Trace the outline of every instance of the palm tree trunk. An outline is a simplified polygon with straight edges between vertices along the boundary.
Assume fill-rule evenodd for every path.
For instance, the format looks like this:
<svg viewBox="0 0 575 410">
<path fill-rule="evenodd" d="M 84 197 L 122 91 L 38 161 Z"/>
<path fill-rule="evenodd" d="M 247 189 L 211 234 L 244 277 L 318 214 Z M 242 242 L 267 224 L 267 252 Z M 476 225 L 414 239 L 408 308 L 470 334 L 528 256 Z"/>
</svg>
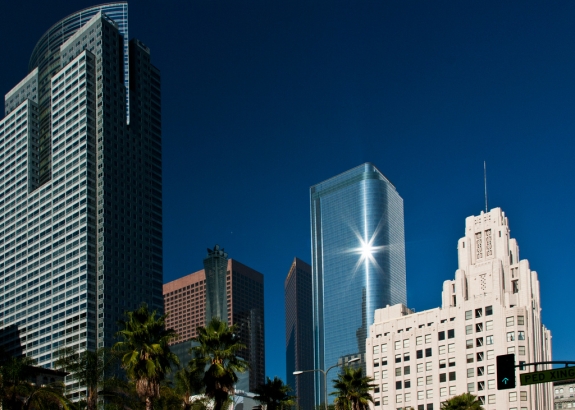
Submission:
<svg viewBox="0 0 575 410">
<path fill-rule="evenodd" d="M 151 397 L 147 396 L 145 401 L 146 409 L 147 410 L 153 410 L 153 406 L 152 399 Z"/>
</svg>

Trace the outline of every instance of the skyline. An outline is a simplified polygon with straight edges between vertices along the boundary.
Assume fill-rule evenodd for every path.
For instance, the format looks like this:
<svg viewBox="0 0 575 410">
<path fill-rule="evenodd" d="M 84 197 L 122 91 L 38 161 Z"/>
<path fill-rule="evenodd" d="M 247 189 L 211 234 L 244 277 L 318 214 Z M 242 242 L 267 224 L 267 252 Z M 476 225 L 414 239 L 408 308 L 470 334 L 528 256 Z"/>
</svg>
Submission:
<svg viewBox="0 0 575 410">
<path fill-rule="evenodd" d="M 453 278 L 457 264 L 453 249 L 464 233 L 464 218 L 484 210 L 483 163 L 486 159 L 489 208 L 500 206 L 511 219 L 511 234 L 521 245 L 520 257 L 528 259 L 541 280 L 543 323 L 552 331 L 554 359 L 567 360 L 575 331 L 558 325 L 575 279 L 569 273 L 570 252 L 573 247 L 573 170 L 570 153 L 574 149 L 575 58 L 571 52 L 575 29 L 571 23 L 575 4 L 530 2 L 517 6 L 490 2 L 470 4 L 412 2 L 408 4 L 345 3 L 308 5 L 303 2 L 234 4 L 201 1 L 193 4 L 130 1 L 130 37 L 143 39 L 162 75 L 164 178 L 164 283 L 200 269 L 206 247 L 218 243 L 234 258 L 265 274 L 267 375 L 285 378 L 283 323 L 283 284 L 294 256 L 310 264 L 309 187 L 369 160 L 393 183 L 404 200 L 408 306 L 421 310 L 439 306 L 438 292 L 444 280 Z M 0 92 L 5 94 L 24 77 L 34 44 L 53 23 L 80 9 L 99 2 L 55 2 L 21 1 L 5 7 L 0 27 L 2 37 L 17 39 L 2 44 L 3 66 L 0 70 Z M 281 319 L 275 324 L 271 312 Z"/>
</svg>

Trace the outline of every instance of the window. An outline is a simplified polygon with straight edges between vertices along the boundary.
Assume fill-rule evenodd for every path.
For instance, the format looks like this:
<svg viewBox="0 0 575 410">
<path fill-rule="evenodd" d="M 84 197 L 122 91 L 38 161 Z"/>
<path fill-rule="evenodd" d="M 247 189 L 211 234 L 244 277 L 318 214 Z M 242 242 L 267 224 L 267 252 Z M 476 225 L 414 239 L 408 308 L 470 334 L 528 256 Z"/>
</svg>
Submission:
<svg viewBox="0 0 575 410">
<path fill-rule="evenodd" d="M 496 402 L 496 395 L 494 394 L 490 395 L 488 395 L 488 404 L 495 404 Z"/>
<path fill-rule="evenodd" d="M 423 400 L 424 398 L 424 391 L 419 391 L 418 390 L 417 395 L 418 400 Z"/>
<path fill-rule="evenodd" d="M 381 371 L 382 379 L 387 379 L 388 375 L 388 371 L 387 370 L 383 370 Z"/>
<path fill-rule="evenodd" d="M 387 405 L 388 403 L 388 396 L 383 396 L 382 399 L 382 403 L 383 405 Z"/>
<path fill-rule="evenodd" d="M 442 331 L 438 332 L 438 340 L 440 341 L 445 340 L 445 331 Z"/>
<path fill-rule="evenodd" d="M 508 342 L 516 340 L 515 339 L 515 333 L 513 332 L 507 332 L 507 340 Z"/>
<path fill-rule="evenodd" d="M 374 346 L 373 349 L 373 354 L 379 354 L 380 346 L 378 345 L 376 346 Z"/>
<path fill-rule="evenodd" d="M 521 355 L 525 355 L 525 346 L 518 346 L 518 354 Z"/>
<path fill-rule="evenodd" d="M 411 360 L 410 359 L 410 354 L 408 353 L 404 353 L 404 359 L 402 360 L 407 361 Z"/>
<path fill-rule="evenodd" d="M 469 339 L 467 340 L 466 341 L 466 347 L 467 349 L 472 348 L 473 348 L 473 339 Z"/>
<path fill-rule="evenodd" d="M 456 379 L 456 372 L 452 371 L 454 372 L 449 372 L 449 381 L 455 381 Z"/>
<path fill-rule="evenodd" d="M 476 338 L 476 347 L 480 347 L 483 346 L 483 339 L 481 336 L 480 338 Z"/>
<path fill-rule="evenodd" d="M 449 392 L 450 396 L 455 395 L 456 393 L 456 386 L 450 386 L 449 388 Z"/>
<path fill-rule="evenodd" d="M 379 360 L 375 360 L 373 364 L 374 367 L 379 367 Z"/>
<path fill-rule="evenodd" d="M 467 384 L 467 391 L 470 392 L 474 392 L 475 390 L 474 384 L 475 383 L 471 382 Z"/>
<path fill-rule="evenodd" d="M 416 358 L 419 359 L 423 358 L 423 350 L 417 350 L 416 353 Z"/>
<path fill-rule="evenodd" d="M 382 344 L 381 347 L 381 353 L 383 353 L 387 352 L 387 344 Z"/>
<path fill-rule="evenodd" d="M 490 321 L 486 321 L 485 324 L 485 330 L 488 331 L 493 329 L 493 322 L 491 319 Z"/>
<path fill-rule="evenodd" d="M 524 316 L 517 316 L 517 325 L 524 325 Z"/>
<path fill-rule="evenodd" d="M 404 375 L 410 375 L 410 366 L 405 366 L 404 369 Z"/>
<path fill-rule="evenodd" d="M 495 374 L 495 365 L 487 365 L 487 374 Z"/>
<path fill-rule="evenodd" d="M 406 389 L 411 387 L 411 385 L 410 380 L 405 380 L 404 383 L 404 385 Z"/>
<path fill-rule="evenodd" d="M 485 405 L 485 396 L 478 396 L 477 398 L 483 406 L 484 403 Z"/>
<path fill-rule="evenodd" d="M 472 312 L 473 311 L 469 310 L 465 312 L 465 319 L 467 320 L 472 319 Z"/>
<path fill-rule="evenodd" d="M 506 326 L 513 326 L 514 324 L 514 317 L 512 316 L 506 318 Z"/>
<path fill-rule="evenodd" d="M 466 335 L 474 333 L 473 332 L 473 325 L 466 325 L 465 330 Z"/>
<path fill-rule="evenodd" d="M 512 293 L 518 293 L 519 289 L 519 287 L 518 280 L 513 280 L 512 283 Z"/>
<path fill-rule="evenodd" d="M 403 346 L 404 348 L 408 348 L 410 345 L 410 341 L 409 339 L 405 339 L 404 341 L 403 339 Z"/>
<path fill-rule="evenodd" d="M 423 363 L 418 363 L 417 366 L 417 373 L 423 372 Z"/>
<path fill-rule="evenodd" d="M 383 357 L 381 362 L 382 366 L 386 366 L 388 364 L 387 359 L 386 357 Z"/>
<path fill-rule="evenodd" d="M 444 345 L 440 345 L 438 351 L 439 349 L 439 355 L 445 354 L 446 350 L 446 346 Z"/>
<path fill-rule="evenodd" d="M 402 381 L 396 381 L 396 387 L 395 385 L 396 390 L 401 390 L 402 388 Z"/>
<path fill-rule="evenodd" d="M 518 336 L 517 340 L 525 340 L 525 332 L 523 331 L 518 331 Z"/>
<path fill-rule="evenodd" d="M 440 369 L 445 368 L 446 368 L 446 360 L 444 359 L 440 359 L 439 362 L 439 367 Z"/>
<path fill-rule="evenodd" d="M 456 338 L 455 337 L 455 333 L 454 329 L 450 329 L 449 331 L 448 329 L 448 339 Z"/>
<path fill-rule="evenodd" d="M 395 350 L 397 350 L 401 348 L 401 341 L 395 341 L 394 346 Z"/>
<path fill-rule="evenodd" d="M 468 354 L 467 355 L 467 363 L 473 363 L 474 361 L 474 354 L 472 353 Z"/>
<path fill-rule="evenodd" d="M 486 373 L 485 372 L 484 366 L 480 366 L 478 367 L 477 368 L 477 376 L 482 376 Z"/>
<path fill-rule="evenodd" d="M 409 402 L 411 399 L 411 395 L 408 391 L 406 394 L 405 392 L 404 398 L 405 402 Z"/>
<path fill-rule="evenodd" d="M 455 345 L 456 344 L 452 343 L 448 345 L 448 353 L 454 353 L 455 351 Z"/>
<path fill-rule="evenodd" d="M 494 350 L 488 350 L 487 353 L 487 360 L 495 359 L 494 358 Z"/>
<path fill-rule="evenodd" d="M 516 402 L 517 400 L 517 392 L 509 392 L 509 402 Z"/>
<path fill-rule="evenodd" d="M 520 394 L 520 399 L 521 401 L 525 401 L 529 400 L 527 398 L 527 391 L 521 391 Z"/>
<path fill-rule="evenodd" d="M 486 345 L 492 345 L 493 343 L 493 337 L 491 334 L 490 336 L 486 336 Z"/>
<path fill-rule="evenodd" d="M 495 389 L 495 380 L 488 380 L 488 389 L 490 390 Z"/>
<path fill-rule="evenodd" d="M 447 395 L 447 388 L 445 387 L 441 387 L 440 390 L 440 397 L 443 397 Z"/>
<path fill-rule="evenodd" d="M 478 332 L 482 332 L 483 330 L 483 323 L 476 323 L 475 327 L 476 327 L 475 331 Z"/>
<path fill-rule="evenodd" d="M 396 354 L 395 357 L 395 363 L 400 363 L 401 361 L 401 354 Z"/>
<path fill-rule="evenodd" d="M 379 372 L 377 371 L 375 372 L 374 373 L 374 379 L 377 380 L 379 379 Z"/>
<path fill-rule="evenodd" d="M 402 403 L 402 399 L 403 395 L 401 394 L 397 394 L 396 397 L 396 403 Z"/>
<path fill-rule="evenodd" d="M 484 359 L 484 352 L 479 352 L 476 354 L 476 358 L 477 362 L 483 361 Z"/>
<path fill-rule="evenodd" d="M 440 383 L 446 382 L 447 380 L 447 375 L 446 373 L 442 373 L 439 375 L 439 379 Z"/>
<path fill-rule="evenodd" d="M 486 306 L 485 311 L 485 316 L 489 316 L 493 314 L 493 310 L 492 306 Z"/>
<path fill-rule="evenodd" d="M 475 309 L 475 317 L 478 318 L 482 317 L 482 308 L 477 308 L 479 309 Z"/>
<path fill-rule="evenodd" d="M 418 378 L 417 379 L 417 386 L 422 386 L 424 385 L 423 378 L 424 377 L 420 377 Z"/>
<path fill-rule="evenodd" d="M 433 391 L 434 390 L 430 389 L 426 391 L 426 398 L 428 399 L 432 399 L 433 397 Z M 429 404 L 428 407 L 429 409 Z"/>
<path fill-rule="evenodd" d="M 433 383 L 433 382 L 432 378 L 433 379 L 432 375 L 428 375 L 427 377 L 426 375 L 426 384 L 429 385 Z"/>
<path fill-rule="evenodd" d="M 425 356 L 427 357 L 431 357 L 432 355 L 432 349 L 430 348 L 426 348 L 425 351 Z"/>
<path fill-rule="evenodd" d="M 426 371 L 431 371 L 432 369 L 432 362 L 426 362 Z"/>
<path fill-rule="evenodd" d="M 449 365 L 449 367 L 455 367 L 455 358 L 453 357 L 448 359 Z"/>
<path fill-rule="evenodd" d="M 401 376 L 402 372 L 402 368 L 400 367 L 399 367 L 395 369 L 395 376 Z"/>
<path fill-rule="evenodd" d="M 515 353 L 515 346 L 511 346 L 507 348 L 507 353 L 510 354 Z"/>
<path fill-rule="evenodd" d="M 431 334 L 427 334 L 426 336 L 425 334 L 425 342 L 426 344 L 431 343 Z"/>
<path fill-rule="evenodd" d="M 416 339 L 416 345 L 421 345 L 423 341 L 423 340 L 422 336 L 417 336 Z"/>
<path fill-rule="evenodd" d="M 485 383 L 484 381 L 480 381 L 477 383 L 477 387 L 478 391 L 482 391 L 485 390 Z"/>
<path fill-rule="evenodd" d="M 470 377 L 474 377 L 474 368 L 468 368 L 467 371 L 467 375 L 468 379 Z"/>
<path fill-rule="evenodd" d="M 382 386 L 382 392 L 387 392 L 388 390 L 388 383 L 383 383 Z"/>
</svg>

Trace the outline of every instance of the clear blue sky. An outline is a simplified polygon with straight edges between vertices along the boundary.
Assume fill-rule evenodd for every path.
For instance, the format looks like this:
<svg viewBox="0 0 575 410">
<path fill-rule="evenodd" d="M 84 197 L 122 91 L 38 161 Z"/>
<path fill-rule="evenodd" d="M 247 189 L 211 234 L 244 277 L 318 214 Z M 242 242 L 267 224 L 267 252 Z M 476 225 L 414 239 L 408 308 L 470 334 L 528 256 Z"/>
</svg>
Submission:
<svg viewBox="0 0 575 410">
<path fill-rule="evenodd" d="M 575 2 L 425 1 L 370 1 L 236 0 L 152 1 L 130 1 L 130 36 L 139 38 L 152 49 L 152 61 L 162 71 L 164 179 L 164 262 L 166 282 L 202 268 L 206 247 L 219 243 L 232 257 L 265 274 L 267 375 L 285 377 L 283 283 L 294 255 L 310 262 L 309 186 L 369 160 L 395 184 L 405 203 L 408 306 L 421 310 L 439 306 L 443 281 L 454 277 L 457 241 L 464 233 L 464 219 L 483 210 L 483 161 L 487 160 L 490 207 L 503 207 L 524 257 L 539 274 L 542 292 L 543 321 L 552 331 L 555 360 L 574 360 L 575 321 L 568 319 L 575 282 L 573 267 L 574 234 L 575 36 Z M 4 1 L 0 10 L 0 93 L 5 94 L 26 75 L 29 57 L 37 40 L 51 25 L 68 14 L 96 3 L 80 0 Z"/>
</svg>

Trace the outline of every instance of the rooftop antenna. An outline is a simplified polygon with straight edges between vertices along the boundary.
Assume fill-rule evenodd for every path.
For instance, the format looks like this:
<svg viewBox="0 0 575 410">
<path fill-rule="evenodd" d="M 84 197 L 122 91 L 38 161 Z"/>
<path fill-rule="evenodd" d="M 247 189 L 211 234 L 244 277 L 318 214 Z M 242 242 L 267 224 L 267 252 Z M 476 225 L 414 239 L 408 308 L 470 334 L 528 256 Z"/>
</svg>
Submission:
<svg viewBox="0 0 575 410">
<path fill-rule="evenodd" d="M 485 203 L 485 211 L 487 214 L 488 210 L 488 201 L 487 192 L 486 173 L 486 161 L 484 161 L 484 185 Z"/>
</svg>

